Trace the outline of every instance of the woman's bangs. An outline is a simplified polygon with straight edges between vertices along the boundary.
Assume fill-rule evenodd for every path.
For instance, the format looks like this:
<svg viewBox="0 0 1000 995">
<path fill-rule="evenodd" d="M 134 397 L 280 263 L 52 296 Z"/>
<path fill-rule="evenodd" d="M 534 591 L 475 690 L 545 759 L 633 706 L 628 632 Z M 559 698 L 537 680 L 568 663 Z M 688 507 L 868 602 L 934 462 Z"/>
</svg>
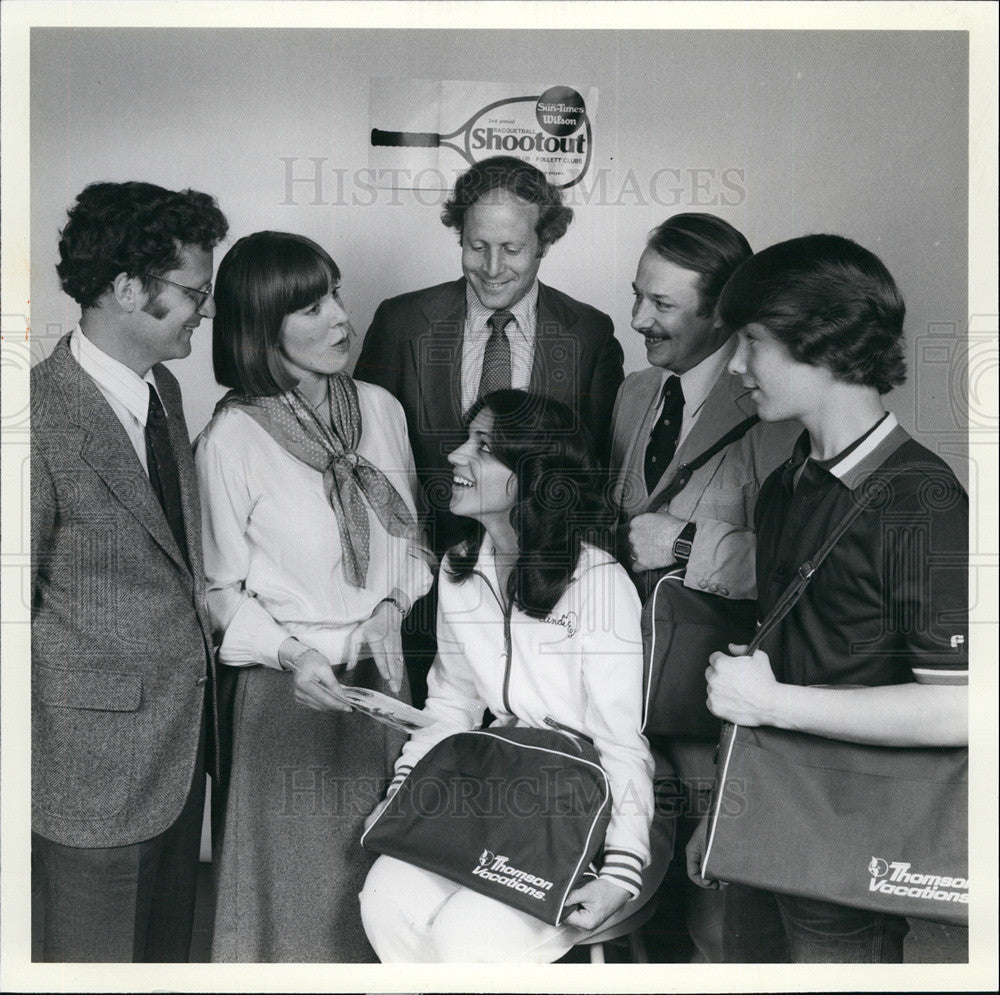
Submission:
<svg viewBox="0 0 1000 995">
<path fill-rule="evenodd" d="M 285 283 L 287 305 L 285 309 L 286 313 L 291 313 L 307 306 L 324 296 L 334 288 L 339 280 L 339 272 L 332 259 L 320 250 L 318 252 L 305 245 L 295 245 L 288 254 Z"/>
</svg>

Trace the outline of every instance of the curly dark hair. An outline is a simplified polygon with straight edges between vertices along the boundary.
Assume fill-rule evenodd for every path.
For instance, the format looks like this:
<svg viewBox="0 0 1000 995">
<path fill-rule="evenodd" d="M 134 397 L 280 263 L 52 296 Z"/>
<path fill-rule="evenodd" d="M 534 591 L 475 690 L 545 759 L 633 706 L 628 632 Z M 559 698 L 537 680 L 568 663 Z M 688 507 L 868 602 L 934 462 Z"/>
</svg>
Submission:
<svg viewBox="0 0 1000 995">
<path fill-rule="evenodd" d="M 783 343 L 797 362 L 829 369 L 841 382 L 874 387 L 883 395 L 906 380 L 903 340 L 905 304 L 889 271 L 877 256 L 850 239 L 838 235 L 812 234 L 773 245 L 751 257 L 736 270 L 721 293 L 717 309 L 724 325 L 733 332 L 755 322 L 763 325 Z"/>
<path fill-rule="evenodd" d="M 163 274 L 182 265 L 177 246 L 196 245 L 205 250 L 212 250 L 227 234 L 228 222 L 210 195 L 189 189 L 177 192 L 144 182 L 130 181 L 121 183 L 101 182 L 90 184 L 81 192 L 68 212 L 68 221 L 61 233 L 57 271 L 64 291 L 84 308 L 94 307 L 119 273 L 140 277 L 145 291 L 155 294 L 155 282 L 143 274 Z"/>
<path fill-rule="evenodd" d="M 507 581 L 507 596 L 521 611 L 533 618 L 546 618 L 565 591 L 577 565 L 583 540 L 604 549 L 610 549 L 611 514 L 603 492 L 604 477 L 593 456 L 590 436 L 567 405 L 552 399 L 517 389 L 495 391 L 477 400 L 465 417 L 467 426 L 484 408 L 493 414 L 491 453 L 514 473 L 517 486 L 516 502 L 511 512 L 511 522 L 518 537 L 519 557 Z M 471 519 L 462 519 L 468 535 L 448 551 L 444 565 L 448 577 L 460 582 L 466 580 L 475 568 L 485 531 L 481 524 Z"/>
<path fill-rule="evenodd" d="M 529 203 L 539 205 L 539 216 L 535 229 L 540 245 L 545 246 L 551 245 L 564 235 L 573 217 L 572 209 L 563 205 L 561 190 L 549 183 L 543 173 L 533 165 L 511 156 L 495 156 L 476 163 L 457 180 L 453 194 L 446 202 L 441 217 L 443 223 L 457 232 L 461 243 L 466 211 L 484 195 L 498 189 L 503 189 Z"/>
</svg>

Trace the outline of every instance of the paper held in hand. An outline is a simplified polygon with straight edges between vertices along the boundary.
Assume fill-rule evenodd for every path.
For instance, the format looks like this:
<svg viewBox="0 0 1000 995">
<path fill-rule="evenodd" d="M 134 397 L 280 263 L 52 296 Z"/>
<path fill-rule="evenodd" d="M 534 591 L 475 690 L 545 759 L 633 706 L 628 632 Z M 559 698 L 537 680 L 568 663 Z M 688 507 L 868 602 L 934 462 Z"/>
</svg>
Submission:
<svg viewBox="0 0 1000 995">
<path fill-rule="evenodd" d="M 431 725 L 433 720 L 422 711 L 394 698 L 376 691 L 360 687 L 341 685 L 338 689 L 338 694 L 351 704 L 352 708 L 378 721 L 407 733 L 412 733 L 420 728 Z"/>
</svg>

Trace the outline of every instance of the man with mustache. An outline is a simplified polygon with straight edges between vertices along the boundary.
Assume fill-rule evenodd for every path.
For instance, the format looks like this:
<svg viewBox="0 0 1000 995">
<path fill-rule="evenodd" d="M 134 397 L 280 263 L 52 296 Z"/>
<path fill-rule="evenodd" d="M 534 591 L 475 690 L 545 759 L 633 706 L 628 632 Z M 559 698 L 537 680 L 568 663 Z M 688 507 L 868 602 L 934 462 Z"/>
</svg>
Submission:
<svg viewBox="0 0 1000 995">
<path fill-rule="evenodd" d="M 699 468 L 663 507 L 656 507 L 658 496 L 671 484 L 680 466 L 693 460 L 756 411 L 739 379 L 726 371 L 737 343 L 715 316 L 716 301 L 729 276 L 752 253 L 746 238 L 723 219 L 704 213 L 684 213 L 668 219 L 652 232 L 638 264 L 633 290 L 632 328 L 644 337 L 649 368 L 628 375 L 619 392 L 614 411 L 611 462 L 614 500 L 619 509 L 625 538 L 623 557 L 642 590 L 653 572 L 669 567 L 684 567 L 684 586 L 715 600 L 746 604 L 755 598 L 753 510 L 759 488 L 770 472 L 788 455 L 801 428 L 796 422 L 758 423 Z M 673 738 L 652 743 L 669 761 L 681 792 L 678 801 L 683 813 L 676 827 L 676 853 L 681 853 L 706 804 L 714 776 L 713 741 Z M 687 922 L 700 960 L 721 960 L 721 909 L 716 892 L 700 891 L 681 879 Z"/>
</svg>

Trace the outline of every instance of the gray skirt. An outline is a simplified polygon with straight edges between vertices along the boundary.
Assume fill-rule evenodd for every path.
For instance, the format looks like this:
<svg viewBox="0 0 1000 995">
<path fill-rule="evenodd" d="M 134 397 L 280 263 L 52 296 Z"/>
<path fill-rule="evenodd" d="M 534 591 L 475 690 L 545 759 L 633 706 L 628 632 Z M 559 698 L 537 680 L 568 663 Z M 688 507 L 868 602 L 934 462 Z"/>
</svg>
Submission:
<svg viewBox="0 0 1000 995">
<path fill-rule="evenodd" d="M 237 679 L 233 716 L 233 752 L 221 852 L 214 855 L 217 891 L 212 960 L 220 962 L 375 962 L 377 958 L 367 941 L 360 918 L 358 895 L 374 857 L 359 844 L 364 820 L 382 797 L 406 736 L 362 715 L 337 712 L 317 712 L 294 703 L 292 674 L 261 666 L 244 668 Z M 338 680 L 390 693 L 371 660 L 363 660 L 350 678 L 337 671 Z"/>
</svg>

